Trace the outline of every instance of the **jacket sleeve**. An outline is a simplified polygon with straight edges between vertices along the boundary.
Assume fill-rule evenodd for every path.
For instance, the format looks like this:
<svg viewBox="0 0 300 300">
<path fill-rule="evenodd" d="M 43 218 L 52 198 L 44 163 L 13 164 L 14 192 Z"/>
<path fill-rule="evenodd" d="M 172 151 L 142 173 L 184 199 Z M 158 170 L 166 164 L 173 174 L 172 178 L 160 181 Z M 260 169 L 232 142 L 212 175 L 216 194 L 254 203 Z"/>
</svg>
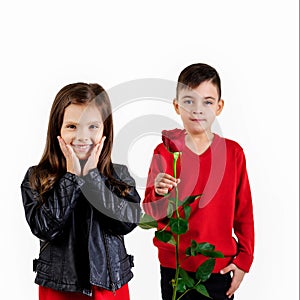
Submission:
<svg viewBox="0 0 300 300">
<path fill-rule="evenodd" d="M 238 252 L 233 262 L 235 264 L 241 269 L 246 272 L 249 272 L 249 270 L 253 261 L 254 249 L 254 226 L 253 209 L 251 193 L 246 166 L 246 160 L 243 151 L 239 151 L 237 160 L 238 176 L 239 176 L 236 197 L 236 202 L 234 224 L 234 232 L 238 240 Z"/>
<path fill-rule="evenodd" d="M 141 214 L 140 197 L 135 188 L 135 181 L 130 175 L 126 166 L 122 165 L 114 165 L 115 177 L 129 186 L 128 193 L 123 197 L 118 190 L 107 180 L 107 178 L 96 169 L 91 170 L 87 175 L 83 177 L 85 183 L 81 188 L 84 196 L 91 205 L 97 210 L 96 213 L 102 225 L 111 233 L 124 235 L 132 231 L 136 227 L 139 222 Z"/>
<path fill-rule="evenodd" d="M 160 195 L 156 194 L 154 187 L 154 183 L 156 176 L 160 173 L 165 173 L 167 168 L 166 161 L 163 155 L 160 150 L 160 145 L 158 145 L 154 151 L 152 159 L 148 173 L 147 183 L 143 203 L 143 208 L 146 214 L 151 216 L 157 220 L 161 220 L 165 218 L 167 213 L 167 206 L 168 200 L 164 197 Z"/>
<path fill-rule="evenodd" d="M 26 219 L 33 234 L 43 240 L 52 240 L 62 232 L 65 223 L 72 212 L 80 195 L 80 188 L 85 182 L 74 174 L 68 173 L 61 177 L 57 184 L 47 193 L 47 200 L 43 202 L 37 191 L 31 189 L 29 181 L 29 178 L 32 166 L 27 172 L 21 185 L 21 191 L 25 214 Z"/>
</svg>

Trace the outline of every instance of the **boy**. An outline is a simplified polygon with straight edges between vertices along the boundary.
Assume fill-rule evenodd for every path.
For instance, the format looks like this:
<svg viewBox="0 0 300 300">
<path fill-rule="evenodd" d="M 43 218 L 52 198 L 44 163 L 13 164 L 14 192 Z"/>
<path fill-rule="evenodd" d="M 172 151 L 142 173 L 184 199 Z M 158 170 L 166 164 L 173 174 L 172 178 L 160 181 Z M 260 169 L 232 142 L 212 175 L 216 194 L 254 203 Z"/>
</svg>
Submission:
<svg viewBox="0 0 300 300">
<path fill-rule="evenodd" d="M 189 220 L 189 231 L 181 236 L 179 252 L 180 266 L 194 277 L 198 267 L 206 258 L 201 255 L 186 258 L 185 249 L 191 245 L 191 240 L 198 242 L 209 242 L 224 254 L 224 258 L 218 258 L 212 274 L 205 284 L 210 296 L 214 299 L 232 299 L 244 276 L 249 270 L 253 260 L 254 242 L 254 226 L 251 194 L 243 149 L 236 142 L 223 138 L 212 132 L 211 128 L 216 116 L 220 115 L 225 102 L 221 99 L 221 83 L 219 75 L 216 70 L 209 65 L 198 63 L 186 67 L 181 73 L 178 79 L 176 98 L 173 103 L 176 112 L 182 119 L 184 130 L 176 129 L 169 131 L 163 131 L 163 143 L 159 144 L 155 149 L 149 172 L 143 205 L 145 212 L 157 219 L 160 228 L 165 228 L 167 211 L 165 195 L 178 185 L 179 200 L 191 195 L 203 195 L 191 204 L 192 210 Z M 174 246 L 154 238 L 154 244 L 158 249 L 158 254 L 161 267 L 161 288 L 163 300 L 172 300 L 172 286 L 170 282 L 175 276 L 176 263 Z M 173 155 L 170 151 L 170 144 L 174 150 L 181 153 L 176 179 L 173 173 Z M 182 300 L 199 299 L 209 299 L 194 291 L 190 291 L 181 298 Z M 236 238 L 232 235 L 233 230 Z"/>
</svg>

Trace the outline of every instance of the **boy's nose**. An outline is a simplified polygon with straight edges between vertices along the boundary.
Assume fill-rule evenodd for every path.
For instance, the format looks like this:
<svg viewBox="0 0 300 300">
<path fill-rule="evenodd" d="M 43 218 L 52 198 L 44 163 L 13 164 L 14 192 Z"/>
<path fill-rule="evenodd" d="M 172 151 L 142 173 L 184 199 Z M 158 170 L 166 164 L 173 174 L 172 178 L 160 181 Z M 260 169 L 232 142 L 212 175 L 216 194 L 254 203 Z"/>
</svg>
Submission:
<svg viewBox="0 0 300 300">
<path fill-rule="evenodd" d="M 203 109 L 202 105 L 198 105 L 200 104 L 196 105 L 193 109 L 193 114 L 203 114 Z"/>
<path fill-rule="evenodd" d="M 202 115 L 203 114 L 202 110 L 197 109 L 199 110 L 195 110 L 194 109 L 193 114 L 198 114 Z"/>
<path fill-rule="evenodd" d="M 203 114 L 203 106 L 201 102 L 202 101 L 196 101 L 194 106 L 193 107 L 193 114 Z"/>
</svg>

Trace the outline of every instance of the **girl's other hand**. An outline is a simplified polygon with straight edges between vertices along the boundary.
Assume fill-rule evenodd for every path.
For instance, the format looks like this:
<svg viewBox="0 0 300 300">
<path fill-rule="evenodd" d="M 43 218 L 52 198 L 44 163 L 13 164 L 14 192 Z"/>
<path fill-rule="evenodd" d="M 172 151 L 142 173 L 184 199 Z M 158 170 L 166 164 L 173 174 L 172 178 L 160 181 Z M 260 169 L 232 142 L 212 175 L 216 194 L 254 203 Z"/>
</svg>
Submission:
<svg viewBox="0 0 300 300">
<path fill-rule="evenodd" d="M 164 173 L 160 173 L 155 177 L 154 187 L 156 194 L 164 196 L 166 194 L 175 187 L 176 187 L 179 182 L 180 184 L 180 179 L 177 179 L 168 174 Z"/>
<path fill-rule="evenodd" d="M 59 145 L 61 149 L 66 160 L 67 168 L 67 172 L 69 172 L 79 176 L 81 175 L 81 168 L 79 160 L 71 146 L 65 143 L 65 142 L 60 136 L 56 137 L 58 138 Z"/>
<path fill-rule="evenodd" d="M 91 170 L 97 167 L 100 155 L 103 148 L 104 142 L 106 138 L 107 137 L 103 136 L 98 144 L 96 144 L 85 164 L 83 169 L 83 173 L 82 175 L 84 176 Z"/>
</svg>

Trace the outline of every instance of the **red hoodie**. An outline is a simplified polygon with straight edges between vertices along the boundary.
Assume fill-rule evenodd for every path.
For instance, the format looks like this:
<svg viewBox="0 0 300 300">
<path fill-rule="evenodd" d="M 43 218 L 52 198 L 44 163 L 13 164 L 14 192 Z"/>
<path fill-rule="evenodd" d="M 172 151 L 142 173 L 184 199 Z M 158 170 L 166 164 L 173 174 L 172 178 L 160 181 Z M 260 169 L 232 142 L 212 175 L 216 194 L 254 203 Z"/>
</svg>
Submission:
<svg viewBox="0 0 300 300">
<path fill-rule="evenodd" d="M 214 273 L 218 272 L 232 262 L 247 273 L 253 261 L 254 243 L 254 226 L 251 193 L 247 174 L 245 156 L 242 148 L 235 142 L 221 137 L 215 134 L 211 146 L 201 155 L 196 154 L 183 144 L 179 161 L 177 165 L 177 176 L 182 181 L 178 184 L 179 198 L 182 200 L 188 196 L 203 194 L 196 201 L 191 204 L 192 210 L 189 220 L 189 228 L 188 232 L 180 236 L 180 266 L 187 271 L 195 272 L 199 265 L 208 258 L 201 255 L 190 257 L 185 256 L 185 249 L 191 245 L 191 240 L 198 242 L 209 242 L 224 254 L 225 258 L 217 258 Z M 162 142 L 155 148 L 148 176 L 147 185 L 143 207 L 145 212 L 158 220 L 160 230 L 164 228 L 167 221 L 165 217 L 167 213 L 167 198 L 157 195 L 154 190 L 154 180 L 158 173 L 166 173 L 173 176 L 173 155 Z M 175 253 L 175 246 L 158 240 L 154 237 L 154 244 L 158 249 L 158 253 L 160 264 L 165 267 L 176 268 Z"/>
</svg>

